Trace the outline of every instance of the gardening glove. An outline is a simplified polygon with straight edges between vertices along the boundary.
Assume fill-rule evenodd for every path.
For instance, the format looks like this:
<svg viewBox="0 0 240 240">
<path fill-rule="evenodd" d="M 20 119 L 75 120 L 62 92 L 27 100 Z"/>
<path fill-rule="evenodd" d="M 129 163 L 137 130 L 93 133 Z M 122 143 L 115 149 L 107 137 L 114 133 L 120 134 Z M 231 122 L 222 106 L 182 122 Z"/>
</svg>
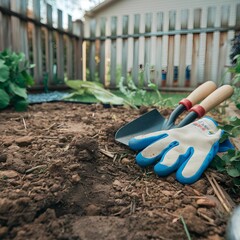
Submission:
<svg viewBox="0 0 240 240">
<path fill-rule="evenodd" d="M 212 118 L 205 117 L 184 127 L 156 132 L 144 135 L 136 136 L 129 141 L 130 148 L 134 150 L 140 150 L 144 148 L 136 157 L 136 161 L 139 166 L 144 167 L 155 164 L 154 169 L 155 173 L 160 176 L 166 176 L 177 170 L 176 175 L 176 179 L 183 184 L 190 184 L 198 180 L 210 163 L 218 151 L 220 139 L 223 131 L 217 128 L 217 124 Z"/>
</svg>

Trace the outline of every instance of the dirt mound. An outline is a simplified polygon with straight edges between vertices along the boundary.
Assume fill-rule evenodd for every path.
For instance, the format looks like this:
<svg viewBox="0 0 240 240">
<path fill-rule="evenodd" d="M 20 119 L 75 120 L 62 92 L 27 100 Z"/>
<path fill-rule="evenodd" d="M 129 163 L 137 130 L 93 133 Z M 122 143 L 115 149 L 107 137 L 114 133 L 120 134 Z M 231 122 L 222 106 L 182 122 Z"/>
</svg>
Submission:
<svg viewBox="0 0 240 240">
<path fill-rule="evenodd" d="M 187 239 L 181 218 L 185 220 L 192 239 L 224 239 L 227 218 L 225 213 L 214 194 L 212 187 L 205 177 L 191 186 L 185 186 L 175 181 L 174 175 L 164 178 L 156 177 L 151 168 L 142 169 L 135 164 L 135 152 L 131 151 L 126 147 L 114 141 L 114 134 L 119 127 L 140 115 L 140 111 L 120 107 L 116 108 L 104 108 L 100 105 L 88 105 L 58 103 L 31 105 L 26 113 L 18 113 L 8 110 L 0 112 L 0 218 L 0 239 L 110 239 Z M 215 173 L 221 185 L 227 190 L 228 178 Z M 200 203 L 199 199 L 208 199 L 208 203 Z M 231 196 L 236 203 L 240 201 L 236 196 Z M 171 110 L 164 110 L 166 116 Z"/>
</svg>

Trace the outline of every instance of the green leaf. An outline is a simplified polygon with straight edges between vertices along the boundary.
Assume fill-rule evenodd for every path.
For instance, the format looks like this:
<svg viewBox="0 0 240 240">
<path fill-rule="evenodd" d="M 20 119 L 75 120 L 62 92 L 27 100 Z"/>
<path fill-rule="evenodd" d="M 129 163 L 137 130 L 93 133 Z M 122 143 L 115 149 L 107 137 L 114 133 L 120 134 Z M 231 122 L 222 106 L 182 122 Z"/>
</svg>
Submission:
<svg viewBox="0 0 240 240">
<path fill-rule="evenodd" d="M 79 80 L 69 80 L 65 81 L 68 86 L 78 91 L 83 91 L 86 93 L 94 95 L 100 102 L 107 104 L 112 104 L 121 105 L 125 103 L 124 99 L 113 94 L 109 91 L 103 88 L 101 84 L 94 82 L 85 81 Z"/>
<path fill-rule="evenodd" d="M 235 186 L 240 187 L 240 178 L 233 178 L 233 182 Z"/>
<path fill-rule="evenodd" d="M 0 82 L 4 82 L 8 80 L 9 74 L 9 70 L 8 66 L 5 65 L 3 60 L 0 59 Z"/>
<path fill-rule="evenodd" d="M 111 104 L 120 105 L 124 104 L 124 99 L 113 94 L 101 91 L 97 89 L 92 92 L 95 97 L 100 101 L 103 103 L 107 104 Z"/>
<path fill-rule="evenodd" d="M 211 167 L 215 168 L 216 169 L 221 172 L 224 172 L 225 171 L 225 167 L 226 165 L 225 161 L 221 159 L 221 156 L 220 158 L 217 154 L 212 161 L 211 163 Z"/>
<path fill-rule="evenodd" d="M 14 106 L 15 110 L 19 112 L 26 111 L 28 106 L 28 102 L 27 101 L 23 99 L 24 100 L 19 100 L 14 103 Z"/>
<path fill-rule="evenodd" d="M 26 70 L 25 70 L 21 72 L 21 74 L 25 80 L 25 82 L 26 86 L 30 86 L 34 85 L 34 81 L 31 75 L 28 74 Z"/>
<path fill-rule="evenodd" d="M 228 169 L 227 167 L 227 173 L 232 177 L 240 177 L 240 171 L 237 169 L 233 167 L 229 167 Z"/>
<path fill-rule="evenodd" d="M 10 98 L 8 94 L 2 89 L 0 89 L 0 109 L 3 109 L 8 106 L 10 102 Z"/>
<path fill-rule="evenodd" d="M 25 88 L 22 88 L 17 85 L 13 83 L 10 83 L 9 87 L 10 87 L 11 92 L 18 96 L 24 98 L 22 99 L 27 99 L 27 95 L 26 90 Z"/>
<path fill-rule="evenodd" d="M 65 83 L 71 88 L 76 90 L 80 90 L 82 88 L 90 89 L 93 88 L 103 89 L 101 84 L 99 83 L 86 81 L 78 80 L 66 80 Z"/>
</svg>

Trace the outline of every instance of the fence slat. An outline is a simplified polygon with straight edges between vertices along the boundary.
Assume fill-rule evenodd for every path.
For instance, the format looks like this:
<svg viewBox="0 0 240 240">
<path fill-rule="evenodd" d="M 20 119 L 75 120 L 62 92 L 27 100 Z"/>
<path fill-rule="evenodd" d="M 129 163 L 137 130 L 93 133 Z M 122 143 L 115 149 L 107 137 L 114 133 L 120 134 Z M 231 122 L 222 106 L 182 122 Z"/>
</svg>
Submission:
<svg viewBox="0 0 240 240">
<path fill-rule="evenodd" d="M 138 85 L 138 81 L 139 65 L 139 38 L 134 38 L 133 55 L 133 63 L 132 74 L 132 78 L 134 82 L 134 83 Z M 140 16 L 139 14 L 135 14 L 134 17 L 134 34 L 138 34 L 139 33 L 140 25 Z"/>
<path fill-rule="evenodd" d="M 122 41 L 122 71 L 122 75 L 125 79 L 125 82 L 127 78 L 127 74 L 128 56 L 128 39 L 125 39 L 125 37 Z M 127 35 L 128 34 L 128 30 L 129 18 L 126 14 L 122 19 L 122 33 L 123 35 Z"/>
<path fill-rule="evenodd" d="M 42 55 L 41 36 L 41 29 L 40 27 L 36 25 L 32 25 L 33 35 L 33 45 L 32 43 L 33 49 L 33 60 L 35 64 L 34 71 L 34 77 L 35 81 L 38 85 L 42 85 Z M 33 1 L 33 18 L 38 21 L 40 21 L 40 1 Z"/>
<path fill-rule="evenodd" d="M 82 40 L 83 32 L 83 24 L 81 20 L 76 20 L 78 21 L 73 22 L 73 30 L 74 34 L 76 32 L 79 38 L 75 38 L 73 39 L 74 45 L 74 79 L 83 79 L 83 46 L 83 38 Z"/>
<path fill-rule="evenodd" d="M 62 83 L 64 79 L 64 46 L 63 35 L 60 33 L 56 33 L 56 37 L 57 51 L 57 74 L 58 82 L 60 82 Z M 57 12 L 58 26 L 58 30 L 59 29 L 63 30 L 63 20 L 62 11 L 58 9 Z"/>
<path fill-rule="evenodd" d="M 22 21 L 20 23 L 20 30 L 21 44 L 20 48 L 21 50 L 25 55 L 26 59 L 29 59 L 28 41 L 27 24 L 27 23 Z M 27 15 L 27 0 L 22 0 L 21 2 L 20 9 L 20 13 L 24 15 Z"/>
<path fill-rule="evenodd" d="M 213 33 L 207 33 L 206 40 L 206 47 L 205 56 L 204 73 L 205 81 L 212 80 L 212 64 L 213 46 Z M 210 7 L 208 8 L 207 23 L 207 27 L 214 27 L 216 16 L 216 7 Z M 217 80 L 215 79 L 214 79 L 215 81 Z"/>
<path fill-rule="evenodd" d="M 173 87 L 174 77 L 174 42 L 175 36 L 173 35 L 168 37 L 168 53 L 167 70 L 167 86 Z M 176 20 L 176 11 L 170 11 L 169 14 L 169 30 L 175 30 Z"/>
<path fill-rule="evenodd" d="M 45 43 L 46 53 L 46 70 L 48 74 L 48 84 L 51 85 L 53 84 L 53 35 L 51 30 L 46 29 L 46 39 Z M 47 5 L 47 25 L 48 23 L 51 27 L 53 23 L 52 18 L 52 6 L 48 4 Z"/>
<path fill-rule="evenodd" d="M 7 48 L 11 49 L 11 31 L 6 31 L 6 29 L 10 29 L 10 17 L 7 15 L 2 14 L 2 12 L 0 12 L 0 47 L 0 51 L 1 51 Z M 10 8 L 10 0 L 0 0 L 0 5 L 5 8 L 8 9 Z"/>
<path fill-rule="evenodd" d="M 185 78 L 186 69 L 186 63 L 187 45 L 187 35 L 181 35 L 180 38 L 180 52 L 179 69 L 178 82 L 178 86 L 182 87 L 186 86 L 185 85 L 186 76 Z M 187 29 L 188 27 L 189 10 L 182 10 L 181 13 L 181 29 Z"/>
<path fill-rule="evenodd" d="M 240 4 L 237 4 L 236 9 L 236 26 L 239 27 L 240 25 L 240 13 L 239 15 L 240 11 Z"/>
<path fill-rule="evenodd" d="M 144 85 L 147 86 L 151 76 L 150 75 L 150 67 L 151 69 L 150 63 L 151 45 L 151 38 L 149 37 L 145 37 L 145 41 L 144 56 L 144 69 L 145 67 L 144 76 Z M 145 31 L 146 33 L 150 33 L 151 31 L 152 15 L 151 13 L 147 13 L 145 16 Z"/>
<path fill-rule="evenodd" d="M 196 87 L 198 84 L 199 80 L 198 77 L 199 79 L 198 73 L 199 75 L 199 60 L 200 42 L 200 35 L 199 33 L 195 33 L 194 35 L 193 33 L 193 42 L 192 61 L 191 69 L 190 86 L 192 87 Z M 201 22 L 202 9 L 194 9 L 194 21 L 193 25 L 194 29 L 196 29 L 200 28 Z"/>
<path fill-rule="evenodd" d="M 100 73 L 99 74 L 100 80 L 104 86 L 106 84 L 105 81 L 105 74 L 106 76 L 105 69 L 106 69 L 105 66 L 106 62 L 105 53 L 105 40 L 100 40 L 100 71 L 99 69 Z M 106 19 L 107 18 L 103 17 L 101 19 L 100 32 L 100 34 L 103 38 L 106 34 Z"/>
<path fill-rule="evenodd" d="M 111 54 L 110 71 L 110 86 L 112 87 L 116 87 L 116 78 L 117 62 L 116 64 L 117 58 L 117 46 L 116 39 L 112 39 L 111 42 Z M 117 34 L 117 16 L 116 18 L 115 16 L 111 18 L 111 36 L 116 36 Z"/>
<path fill-rule="evenodd" d="M 20 19 L 14 16 L 12 16 L 11 19 L 11 23 L 12 39 L 11 37 L 12 43 L 12 49 L 17 52 L 20 52 L 21 50 L 21 45 L 20 47 L 21 41 L 19 38 L 21 36 L 20 33 Z M 11 1 L 11 10 L 15 12 L 20 13 L 20 11 L 21 5 L 20 7 L 21 2 L 19 1 Z"/>
<path fill-rule="evenodd" d="M 156 42 L 156 57 L 155 74 L 155 79 L 158 86 L 159 89 L 162 85 L 162 81 L 161 83 L 162 77 L 162 50 L 163 46 L 162 37 L 157 37 Z M 163 31 L 163 12 L 158 12 L 157 15 L 157 31 L 159 32 Z"/>
<path fill-rule="evenodd" d="M 95 77 L 96 65 L 95 59 L 96 51 L 95 41 L 91 41 L 90 43 L 90 47 L 89 62 L 90 78 L 91 81 L 94 81 Z M 90 35 L 93 39 L 95 37 L 96 33 L 96 21 L 94 20 L 92 20 L 90 24 Z"/>
<path fill-rule="evenodd" d="M 73 77 L 73 42 L 71 38 L 70 37 L 66 37 L 66 46 L 67 54 L 66 59 L 67 75 L 68 79 L 72 79 Z M 72 33 L 73 31 L 72 16 L 68 15 L 68 32 Z"/>
<path fill-rule="evenodd" d="M 227 53 L 228 41 L 227 42 L 228 37 L 228 33 L 227 32 L 223 32 L 221 33 L 220 34 L 219 49 L 218 68 L 217 79 L 218 83 L 221 83 L 223 75 L 224 75 L 226 61 L 227 57 Z M 227 5 L 225 5 L 221 7 L 221 26 L 223 27 L 227 27 L 229 24 L 230 11 L 230 7 Z"/>
</svg>

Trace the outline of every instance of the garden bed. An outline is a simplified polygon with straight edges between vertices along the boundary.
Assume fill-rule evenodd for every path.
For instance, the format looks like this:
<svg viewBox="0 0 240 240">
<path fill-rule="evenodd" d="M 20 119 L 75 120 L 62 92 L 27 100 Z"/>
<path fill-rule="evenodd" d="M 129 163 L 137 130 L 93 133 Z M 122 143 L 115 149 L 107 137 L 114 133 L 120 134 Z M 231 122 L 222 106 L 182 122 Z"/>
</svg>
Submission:
<svg viewBox="0 0 240 240">
<path fill-rule="evenodd" d="M 229 197 L 232 206 L 240 203 L 240 199 L 230 191 L 228 177 L 210 169 L 199 181 L 192 185 L 182 185 L 175 180 L 174 175 L 163 178 L 156 177 L 151 168 L 143 170 L 135 164 L 135 153 L 124 146 L 114 141 L 114 134 L 119 127 L 142 114 L 147 109 L 135 110 L 121 107 L 105 108 L 100 104 L 89 105 L 59 102 L 30 105 L 27 112 L 17 113 L 9 109 L 0 112 L 0 220 L 0 239 L 125 239 L 187 239 L 184 223 L 185 223 L 192 239 L 206 239 L 211 240 L 224 239 L 228 214 L 214 192 L 210 179 L 216 180 L 224 193 Z M 166 116 L 170 113 L 170 109 L 161 109 L 161 113 Z M 222 120 L 216 115 L 216 120 Z"/>
</svg>

